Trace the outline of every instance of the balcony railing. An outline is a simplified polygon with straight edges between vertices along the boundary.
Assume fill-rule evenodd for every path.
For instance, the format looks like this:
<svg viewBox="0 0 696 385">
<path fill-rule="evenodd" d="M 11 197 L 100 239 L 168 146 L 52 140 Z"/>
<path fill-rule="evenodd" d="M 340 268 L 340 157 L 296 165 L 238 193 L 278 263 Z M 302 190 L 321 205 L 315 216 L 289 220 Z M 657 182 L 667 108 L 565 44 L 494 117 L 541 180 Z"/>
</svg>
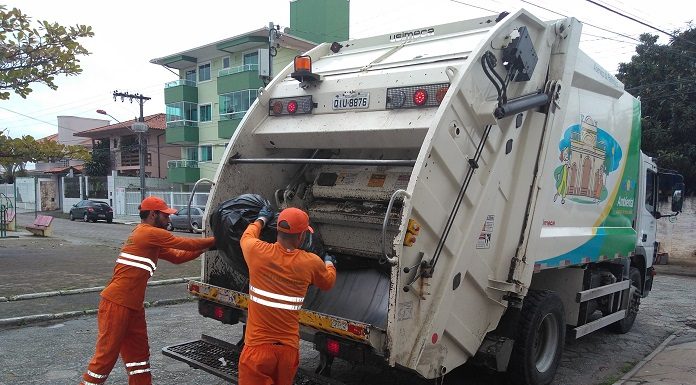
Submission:
<svg viewBox="0 0 696 385">
<path fill-rule="evenodd" d="M 220 116 L 220 120 L 226 120 L 241 119 L 245 115 L 247 111 L 238 111 L 240 112 L 228 113 L 221 113 Z"/>
<path fill-rule="evenodd" d="M 257 71 L 260 65 L 256 64 L 248 64 L 246 65 L 245 65 L 234 67 L 219 70 L 218 77 L 242 72 L 251 71 Z"/>
<path fill-rule="evenodd" d="M 123 152 L 120 154 L 121 158 L 120 161 L 120 165 L 124 167 L 133 166 L 139 166 L 139 155 L 137 151 L 135 152 Z M 151 166 L 151 153 L 147 153 L 147 157 L 145 163 L 146 166 Z"/>
<path fill-rule="evenodd" d="M 199 162 L 196 160 L 169 160 L 167 163 L 167 167 L 168 169 L 175 168 L 199 168 Z"/>
<path fill-rule="evenodd" d="M 174 87 L 182 85 L 194 87 L 196 87 L 196 82 L 191 80 L 183 79 L 179 79 L 177 80 L 165 83 L 165 89 Z"/>
<path fill-rule="evenodd" d="M 198 121 L 194 120 L 175 120 L 173 121 L 168 121 L 166 122 L 166 126 L 167 128 L 178 127 L 198 127 Z"/>
</svg>

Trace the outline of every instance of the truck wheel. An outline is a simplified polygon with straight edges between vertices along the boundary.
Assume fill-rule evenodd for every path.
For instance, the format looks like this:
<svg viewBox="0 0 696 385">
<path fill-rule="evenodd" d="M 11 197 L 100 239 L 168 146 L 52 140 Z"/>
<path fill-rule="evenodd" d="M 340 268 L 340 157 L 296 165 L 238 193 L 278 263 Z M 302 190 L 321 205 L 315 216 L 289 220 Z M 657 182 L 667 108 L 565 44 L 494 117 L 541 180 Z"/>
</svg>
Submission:
<svg viewBox="0 0 696 385">
<path fill-rule="evenodd" d="M 542 291 L 530 290 L 524 300 L 518 329 L 508 369 L 508 373 L 513 383 L 528 385 L 545 385 L 551 383 L 560 361 L 565 339 L 565 325 L 563 304 L 556 293 L 549 291 Z"/>
<path fill-rule="evenodd" d="M 635 321 L 639 309 L 641 297 L 641 277 L 640 272 L 636 267 L 631 267 L 629 273 L 629 278 L 631 281 L 631 285 L 629 293 L 630 298 L 626 316 L 625 318 L 610 325 L 611 330 L 617 333 L 624 334 L 630 331 Z"/>
</svg>

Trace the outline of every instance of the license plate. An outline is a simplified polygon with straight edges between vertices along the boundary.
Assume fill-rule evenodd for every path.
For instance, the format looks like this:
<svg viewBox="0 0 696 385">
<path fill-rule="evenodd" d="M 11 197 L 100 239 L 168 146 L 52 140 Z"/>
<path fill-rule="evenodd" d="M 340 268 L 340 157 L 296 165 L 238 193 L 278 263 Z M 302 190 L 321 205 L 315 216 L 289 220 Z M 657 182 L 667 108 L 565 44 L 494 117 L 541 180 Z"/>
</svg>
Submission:
<svg viewBox="0 0 696 385">
<path fill-rule="evenodd" d="M 333 102 L 333 110 L 342 110 L 361 109 L 365 109 L 369 107 L 369 93 L 354 93 L 356 94 L 344 95 L 335 95 Z"/>
<path fill-rule="evenodd" d="M 99 214 L 98 217 L 101 218 L 105 218 L 105 214 Z"/>
</svg>

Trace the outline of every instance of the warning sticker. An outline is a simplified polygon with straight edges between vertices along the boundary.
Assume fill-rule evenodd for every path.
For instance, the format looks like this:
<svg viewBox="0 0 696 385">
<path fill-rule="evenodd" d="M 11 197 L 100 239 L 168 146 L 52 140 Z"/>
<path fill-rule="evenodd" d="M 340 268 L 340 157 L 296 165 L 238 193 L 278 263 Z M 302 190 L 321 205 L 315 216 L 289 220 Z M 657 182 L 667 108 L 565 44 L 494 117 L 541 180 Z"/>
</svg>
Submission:
<svg viewBox="0 0 696 385">
<path fill-rule="evenodd" d="M 490 248 L 492 234 L 494 227 L 494 215 L 487 215 L 486 219 L 483 225 L 482 230 L 478 238 L 476 246 L 477 249 L 486 249 Z"/>
<path fill-rule="evenodd" d="M 372 174 L 368 182 L 368 187 L 383 187 L 385 182 L 386 176 L 385 174 Z"/>
</svg>

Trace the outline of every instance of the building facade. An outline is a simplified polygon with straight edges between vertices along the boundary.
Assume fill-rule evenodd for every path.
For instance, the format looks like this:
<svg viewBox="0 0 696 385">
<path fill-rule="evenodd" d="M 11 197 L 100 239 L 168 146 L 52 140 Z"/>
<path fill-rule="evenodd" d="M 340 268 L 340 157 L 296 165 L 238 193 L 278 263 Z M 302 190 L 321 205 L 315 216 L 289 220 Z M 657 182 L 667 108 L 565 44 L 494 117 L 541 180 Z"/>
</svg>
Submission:
<svg viewBox="0 0 696 385">
<path fill-rule="evenodd" d="M 179 158 L 167 161 L 168 179 L 172 182 L 191 185 L 201 178 L 213 178 L 228 142 L 248 109 L 256 99 L 259 89 L 298 55 L 310 50 L 319 42 L 348 40 L 349 4 L 348 0 L 298 0 L 290 2 L 291 25 L 288 32 L 272 25 L 199 47 L 190 49 L 161 58 L 152 59 L 151 63 L 160 65 L 179 72 L 179 79 L 167 83 L 164 90 L 166 117 L 166 144 L 182 146 Z"/>
</svg>

